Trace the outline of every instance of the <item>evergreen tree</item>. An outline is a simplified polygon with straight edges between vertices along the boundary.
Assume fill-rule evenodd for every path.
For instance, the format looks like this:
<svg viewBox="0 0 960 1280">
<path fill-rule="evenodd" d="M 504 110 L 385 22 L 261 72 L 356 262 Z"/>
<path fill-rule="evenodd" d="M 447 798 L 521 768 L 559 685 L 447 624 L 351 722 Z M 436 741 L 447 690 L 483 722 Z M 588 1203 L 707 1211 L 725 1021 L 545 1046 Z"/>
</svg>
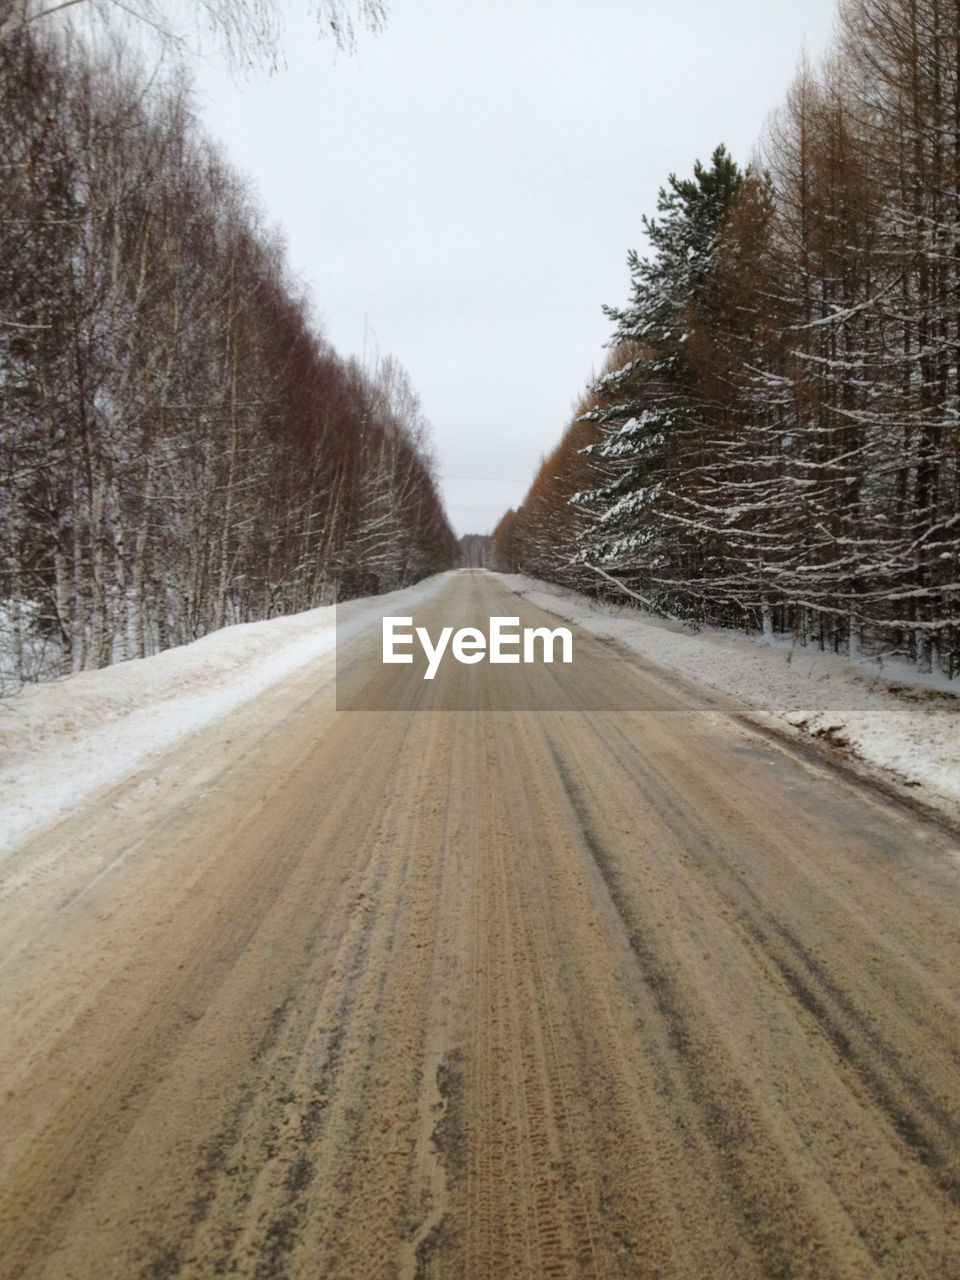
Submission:
<svg viewBox="0 0 960 1280">
<path fill-rule="evenodd" d="M 637 358 L 600 380 L 594 390 L 612 403 L 591 415 L 604 437 L 592 451 L 606 466 L 610 480 L 582 498 L 594 517 L 585 532 L 581 560 L 607 573 L 616 574 L 668 610 L 691 612 L 691 593 L 711 552 L 700 522 L 690 519 L 682 490 L 702 461 L 703 434 L 715 411 L 704 373 L 710 346 L 710 315 L 714 300 L 714 268 L 719 234 L 744 178 L 722 145 L 715 150 L 708 168 L 697 161 L 692 179 L 679 180 L 674 174 L 658 195 L 659 220 L 644 218 L 644 228 L 653 251 L 649 258 L 630 252 L 631 299 L 627 308 L 604 308 L 616 326 L 610 346 L 632 343 L 641 351 Z"/>
</svg>

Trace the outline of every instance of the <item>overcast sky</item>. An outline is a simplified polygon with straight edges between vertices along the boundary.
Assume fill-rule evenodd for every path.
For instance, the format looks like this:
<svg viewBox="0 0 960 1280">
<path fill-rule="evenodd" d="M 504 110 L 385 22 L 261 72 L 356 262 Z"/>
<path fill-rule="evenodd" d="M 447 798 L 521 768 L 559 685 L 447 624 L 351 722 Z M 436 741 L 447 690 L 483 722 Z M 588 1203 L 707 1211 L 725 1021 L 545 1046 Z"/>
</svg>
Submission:
<svg viewBox="0 0 960 1280">
<path fill-rule="evenodd" d="M 444 500 L 456 533 L 489 532 L 503 512 L 521 501 L 540 457 L 556 444 L 589 377 L 601 365 L 610 329 L 601 304 L 622 304 L 628 296 L 627 250 L 644 248 L 640 215 L 654 214 L 658 191 L 672 171 L 684 177 L 722 141 L 741 165 L 748 161 L 770 111 L 781 104 L 804 48 L 814 60 L 829 44 L 836 0 L 445 0 L 391 0 L 387 24 L 380 35 L 362 32 L 354 56 L 338 55 L 309 19 L 289 20 L 283 70 L 233 80 L 219 62 L 193 60 L 199 113 L 237 168 L 251 179 L 268 221 L 282 228 L 292 269 L 308 286 L 322 330 L 342 355 L 394 354 L 406 368 L 431 423 Z"/>
</svg>

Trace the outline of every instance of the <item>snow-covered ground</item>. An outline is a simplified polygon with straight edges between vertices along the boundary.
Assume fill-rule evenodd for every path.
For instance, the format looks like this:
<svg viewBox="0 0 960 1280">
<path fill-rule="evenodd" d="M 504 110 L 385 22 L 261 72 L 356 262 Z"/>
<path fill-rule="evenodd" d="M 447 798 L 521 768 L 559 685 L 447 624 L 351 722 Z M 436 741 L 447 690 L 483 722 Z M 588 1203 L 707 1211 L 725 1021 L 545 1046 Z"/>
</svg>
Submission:
<svg viewBox="0 0 960 1280">
<path fill-rule="evenodd" d="M 691 631 L 628 607 L 606 604 L 522 575 L 498 574 L 503 583 L 532 603 L 599 635 L 610 636 L 661 667 L 738 699 L 750 708 L 842 748 L 917 790 L 918 798 L 942 797 L 952 804 L 960 803 L 960 682 L 920 674 L 907 667 L 853 662 L 838 656 L 792 645 L 785 639 L 773 642 L 719 630 Z"/>
<path fill-rule="evenodd" d="M 442 574 L 406 590 L 261 622 L 231 626 L 146 659 L 125 661 L 101 670 L 79 673 L 55 682 L 28 686 L 0 700 L 0 857 L 36 829 L 77 805 L 94 792 L 117 782 L 188 734 L 217 720 L 305 664 L 333 650 L 337 640 L 358 631 L 386 613 L 415 606 L 440 587 Z"/>
<path fill-rule="evenodd" d="M 404 591 L 264 622 L 230 627 L 156 656 L 25 688 L 0 700 L 0 855 L 98 790 L 121 780 L 192 732 L 219 719 L 291 673 L 334 649 L 336 638 L 356 632 L 387 613 L 409 613 L 443 584 L 443 574 Z M 597 634 L 612 636 L 658 666 L 732 696 L 761 713 L 840 746 L 921 790 L 918 794 L 960 804 L 960 691 L 910 671 L 853 664 L 842 658 L 718 631 L 692 632 L 630 609 L 606 605 L 521 575 L 496 575 L 510 588 L 536 604 Z"/>
</svg>

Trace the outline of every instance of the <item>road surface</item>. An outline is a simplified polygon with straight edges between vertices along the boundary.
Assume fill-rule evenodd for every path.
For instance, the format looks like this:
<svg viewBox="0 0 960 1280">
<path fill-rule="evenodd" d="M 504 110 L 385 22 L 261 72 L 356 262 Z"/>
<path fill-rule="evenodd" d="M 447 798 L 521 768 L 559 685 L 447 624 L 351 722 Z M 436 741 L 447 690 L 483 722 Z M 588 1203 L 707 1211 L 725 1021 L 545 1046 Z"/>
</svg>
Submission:
<svg viewBox="0 0 960 1280">
<path fill-rule="evenodd" d="M 212 1277 L 488 1280 L 577 1277 L 683 1280 L 950 1280 L 960 1273 L 960 863 L 951 837 L 753 734 L 716 698 L 679 685 L 577 632 L 572 667 L 446 667 L 436 682 L 407 683 L 403 710 L 335 712 L 332 660 L 325 658 L 208 730 L 9 860 L 0 920 L 1 1273 L 4 1280 L 208 1280 Z M 498 614 L 559 626 L 484 573 L 459 573 L 416 616 L 433 631 Z M 493 710 L 486 683 L 503 674 L 557 710 Z M 341 654 L 341 693 L 371 675 L 379 630 Z"/>
</svg>

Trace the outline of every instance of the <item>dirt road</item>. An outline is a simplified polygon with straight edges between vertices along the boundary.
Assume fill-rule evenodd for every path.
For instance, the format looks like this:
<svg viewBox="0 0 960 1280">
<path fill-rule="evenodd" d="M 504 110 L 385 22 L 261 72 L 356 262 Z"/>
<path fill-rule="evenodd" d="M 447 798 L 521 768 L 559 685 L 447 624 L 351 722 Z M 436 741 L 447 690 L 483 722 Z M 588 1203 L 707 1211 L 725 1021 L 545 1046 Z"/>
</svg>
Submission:
<svg viewBox="0 0 960 1280">
<path fill-rule="evenodd" d="M 775 747 L 736 723 L 718 700 L 678 688 L 578 633 L 572 668 L 521 667 L 512 679 L 551 682 L 566 711 L 440 710 L 454 687 L 488 668 L 461 668 L 410 695 L 410 711 L 334 712 L 333 662 L 322 659 L 11 859 L 0 913 L 0 1100 L 3 1104 L 0 1234 L 2 1280 L 208 1280 L 212 1277 L 489 1280 L 542 1277 L 855 1280 L 960 1278 L 960 861 L 952 839 Z M 455 575 L 416 619 L 431 627 L 503 613 L 540 626 L 548 619 L 482 573 Z"/>
</svg>

